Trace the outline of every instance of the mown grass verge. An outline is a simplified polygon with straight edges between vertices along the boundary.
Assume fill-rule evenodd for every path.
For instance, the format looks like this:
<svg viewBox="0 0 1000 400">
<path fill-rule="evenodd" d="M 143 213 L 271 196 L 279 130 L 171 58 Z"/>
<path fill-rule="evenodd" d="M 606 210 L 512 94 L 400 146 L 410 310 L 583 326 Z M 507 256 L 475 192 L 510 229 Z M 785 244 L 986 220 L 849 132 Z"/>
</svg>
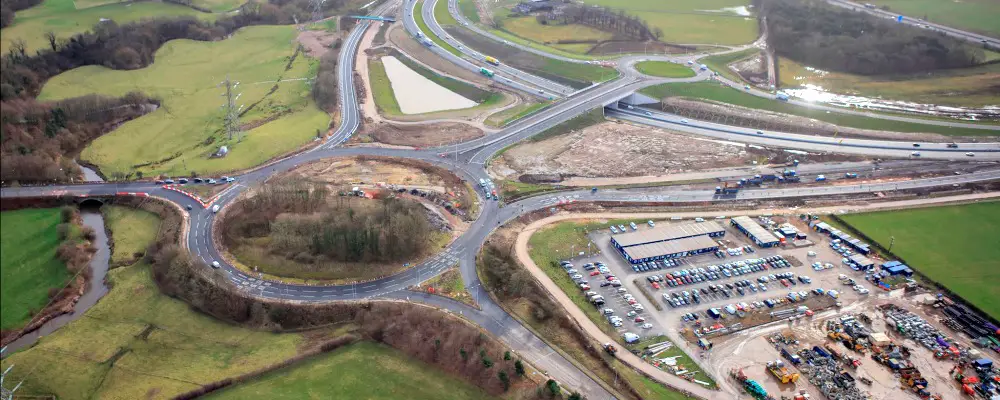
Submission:
<svg viewBox="0 0 1000 400">
<path fill-rule="evenodd" d="M 490 115 L 484 122 L 485 125 L 492 127 L 504 127 L 514 122 L 548 106 L 551 105 L 551 102 L 542 102 L 540 103 L 524 103 Z"/>
<path fill-rule="evenodd" d="M 708 82 L 698 82 L 696 83 L 671 83 L 652 86 L 642 89 L 641 93 L 657 98 L 672 97 L 684 97 L 696 100 L 706 100 L 810 118 L 842 126 L 864 129 L 904 132 L 918 132 L 935 133 L 952 136 L 995 136 L 998 132 L 986 129 L 960 128 L 896 121 L 813 109 L 771 99 L 755 96 L 730 87 Z"/>
<path fill-rule="evenodd" d="M 422 31 L 426 38 L 428 38 L 438 46 L 455 55 L 461 57 L 462 53 L 457 49 L 443 39 L 432 33 L 424 18 L 422 11 L 422 4 L 417 1 L 413 7 L 413 18 L 421 32 Z"/>
<path fill-rule="evenodd" d="M 695 72 L 690 68 L 684 65 L 670 62 L 656 61 L 643 61 L 636 64 L 635 68 L 640 72 L 647 75 L 659 77 L 674 78 L 683 78 L 695 76 Z"/>
<path fill-rule="evenodd" d="M 725 77 L 735 82 L 744 83 L 745 81 L 737 74 L 728 68 L 728 65 L 752 56 L 760 52 L 759 48 L 749 48 L 742 51 L 705 57 L 699 60 L 699 62 L 706 65 L 711 71 L 716 72 Z"/>
</svg>

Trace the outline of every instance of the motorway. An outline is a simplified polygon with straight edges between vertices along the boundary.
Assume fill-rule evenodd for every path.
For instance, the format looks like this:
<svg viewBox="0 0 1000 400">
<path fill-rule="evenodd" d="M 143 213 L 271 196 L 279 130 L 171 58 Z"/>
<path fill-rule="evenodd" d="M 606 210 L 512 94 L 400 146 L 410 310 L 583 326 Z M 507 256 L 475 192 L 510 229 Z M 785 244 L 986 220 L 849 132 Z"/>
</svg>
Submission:
<svg viewBox="0 0 1000 400">
<path fill-rule="evenodd" d="M 144 192 L 184 206 L 191 206 L 186 246 L 198 258 L 207 263 L 217 260 L 235 285 L 250 295 L 270 299 L 319 302 L 366 299 L 389 299 L 419 302 L 461 315 L 492 333 L 553 378 L 592 399 L 614 398 L 613 394 L 536 336 L 491 299 L 479 280 L 475 267 L 475 258 L 488 236 L 499 226 L 525 213 L 568 203 L 589 201 L 699 203 L 858 194 L 959 185 L 1000 179 L 1000 169 L 986 169 L 971 173 L 896 182 L 771 189 L 745 190 L 734 196 L 720 197 L 711 190 L 664 188 L 601 190 L 595 193 L 583 190 L 536 196 L 502 206 L 497 202 L 480 198 L 481 214 L 467 231 L 440 253 L 401 273 L 367 282 L 325 286 L 293 284 L 263 279 L 228 265 L 213 241 L 216 215 L 188 196 L 148 182 L 111 183 L 3 188 L 0 192 L 2 198 L 65 195 L 113 195 L 119 192 Z M 651 79 L 624 67 L 620 78 L 579 91 L 563 93 L 566 97 L 543 111 L 523 119 L 498 133 L 453 146 L 422 150 L 337 147 L 358 129 L 360 119 L 352 69 L 360 38 L 372 22 L 360 21 L 342 45 L 338 70 L 342 123 L 331 137 L 311 150 L 274 161 L 237 177 L 237 183 L 220 194 L 212 204 L 224 208 L 251 187 L 261 184 L 269 177 L 303 164 L 329 157 L 368 155 L 420 159 L 448 169 L 475 186 L 481 178 L 489 178 L 484 167 L 488 160 L 504 148 L 594 108 L 607 106 L 612 116 L 653 124 L 675 124 L 676 117 L 658 113 L 652 117 L 614 108 L 618 100 L 643 87 L 659 83 L 707 80 L 707 72 L 685 79 Z M 459 264 L 465 286 L 478 302 L 480 310 L 442 297 L 405 290 L 435 276 L 455 264 Z M 726 139 L 745 142 L 765 139 L 768 146 L 793 148 L 804 145 L 823 149 L 834 144 L 803 141 L 796 136 L 777 134 L 756 135 L 737 128 L 696 121 L 678 129 L 710 137 L 718 134 L 735 135 Z M 836 149 L 819 151 L 850 152 L 868 145 L 877 146 L 880 155 L 896 154 L 912 144 L 883 141 L 851 142 L 847 146 L 838 142 Z M 984 144 L 961 143 L 959 150 L 975 149 L 978 157 L 994 157 L 999 150 Z M 705 398 L 719 394 L 678 379 L 670 383 Z M 435 53 L 465 68 L 480 68 L 464 59 L 433 45 Z M 534 83 L 544 85 L 526 74 L 514 76 L 524 84 L 509 80 L 503 83 L 521 90 Z M 429 27 L 437 33 L 440 28 L 433 18 L 432 1 L 426 1 L 422 11 Z M 412 34 L 418 30 L 412 16 L 413 2 L 408 0 L 403 23 Z M 931 157 L 962 155 L 928 145 L 920 149 Z M 393 5 L 389 1 L 372 13 L 378 16 Z"/>
<path fill-rule="evenodd" d="M 994 50 L 1000 50 L 1000 39 L 958 29 L 938 24 L 925 21 L 908 16 L 904 16 L 902 23 L 919 27 L 926 26 L 942 33 L 955 38 L 972 42 L 978 45 L 985 45 Z M 843 0 L 825 0 L 830 4 L 867 13 L 876 16 L 894 20 L 902 14 L 892 11 L 887 11 L 877 8 L 868 8 L 861 4 L 855 2 Z"/>
</svg>

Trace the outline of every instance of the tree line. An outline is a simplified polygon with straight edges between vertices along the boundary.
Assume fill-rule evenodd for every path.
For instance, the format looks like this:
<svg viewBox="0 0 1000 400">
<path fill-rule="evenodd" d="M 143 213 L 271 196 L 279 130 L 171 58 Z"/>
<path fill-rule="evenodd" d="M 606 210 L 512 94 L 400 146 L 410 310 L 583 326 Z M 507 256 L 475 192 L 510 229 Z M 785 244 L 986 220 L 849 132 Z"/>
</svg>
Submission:
<svg viewBox="0 0 1000 400">
<path fill-rule="evenodd" d="M 323 186 L 292 182 L 264 186 L 254 196 L 237 203 L 238 217 L 228 218 L 224 230 L 228 242 L 234 245 L 245 239 L 267 237 L 267 252 L 307 264 L 320 264 L 328 261 L 349 262 L 394 262 L 408 260 L 424 252 L 431 242 L 430 227 L 424 208 L 418 203 L 391 198 L 368 200 L 340 196 L 335 198 Z"/>
<path fill-rule="evenodd" d="M 12 24 L 15 18 L 15 12 L 27 9 L 40 4 L 43 0 L 0 0 L 0 28 L 5 28 Z"/>
<path fill-rule="evenodd" d="M 656 40 L 663 36 L 662 28 L 656 27 L 650 28 L 648 22 L 636 16 L 626 14 L 624 10 L 616 10 L 606 7 L 598 7 L 573 4 L 569 4 L 561 8 L 560 14 L 544 14 L 536 16 L 536 20 L 541 24 L 548 24 L 554 21 L 563 24 L 580 24 L 593 27 L 600 30 L 614 33 L 638 40 Z"/>
<path fill-rule="evenodd" d="M 864 75 L 901 74 L 974 66 L 986 61 L 982 50 L 941 33 L 903 24 L 862 13 L 831 6 L 815 0 L 754 0 L 760 10 L 760 14 L 767 26 L 767 42 L 778 54 L 808 65 L 822 69 Z"/>
<path fill-rule="evenodd" d="M 133 92 L 119 98 L 91 95 L 74 98 L 46 104 L 40 103 L 31 98 L 15 98 L 3 101 L 0 111 L 0 127 L 3 133 L 0 143 L 0 180 L 3 184 L 20 183 L 43 183 L 57 181 L 66 181 L 82 173 L 73 159 L 88 143 L 122 123 L 155 110 L 159 102 L 142 94 Z"/>
</svg>

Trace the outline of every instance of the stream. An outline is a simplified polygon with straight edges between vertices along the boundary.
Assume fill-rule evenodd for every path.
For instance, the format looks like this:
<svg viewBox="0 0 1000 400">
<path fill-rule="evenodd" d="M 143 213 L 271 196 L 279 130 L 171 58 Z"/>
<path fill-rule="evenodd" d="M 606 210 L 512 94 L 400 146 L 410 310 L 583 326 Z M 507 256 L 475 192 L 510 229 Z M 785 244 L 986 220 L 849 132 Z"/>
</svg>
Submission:
<svg viewBox="0 0 1000 400">
<path fill-rule="evenodd" d="M 97 249 L 89 263 L 92 278 L 88 282 L 84 293 L 76 304 L 72 313 L 64 314 L 50 320 L 37 329 L 21 337 L 7 345 L 4 354 L 9 355 L 19 350 L 30 346 L 37 342 L 40 337 L 50 334 L 70 322 L 80 318 L 88 310 L 93 306 L 108 292 L 108 288 L 105 284 L 105 278 L 109 268 L 110 250 L 103 217 L 98 207 L 83 207 L 80 213 L 83 224 L 93 229 L 95 233 L 95 239 L 91 244 Z"/>
</svg>

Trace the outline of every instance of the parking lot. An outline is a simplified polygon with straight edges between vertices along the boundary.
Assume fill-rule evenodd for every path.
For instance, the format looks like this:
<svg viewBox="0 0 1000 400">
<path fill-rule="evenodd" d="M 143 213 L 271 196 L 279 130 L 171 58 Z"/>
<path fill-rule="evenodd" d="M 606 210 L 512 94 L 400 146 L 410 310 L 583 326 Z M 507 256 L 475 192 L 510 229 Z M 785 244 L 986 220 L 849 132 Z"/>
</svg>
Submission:
<svg viewBox="0 0 1000 400">
<path fill-rule="evenodd" d="M 799 305 L 803 298 L 829 296 L 832 289 L 838 301 L 851 301 L 864 297 L 841 279 L 853 271 L 841 262 L 843 256 L 830 247 L 828 237 L 809 230 L 803 221 L 792 221 L 807 240 L 778 247 L 764 248 L 754 245 L 748 237 L 728 224 L 728 219 L 720 219 L 720 223 L 725 226 L 726 236 L 716 239 L 721 251 L 674 259 L 630 264 L 611 244 L 611 229 L 590 231 L 589 235 L 596 253 L 571 259 L 579 284 L 587 283 L 586 293 L 601 296 L 602 303 L 593 305 L 620 334 L 633 333 L 640 339 L 652 335 L 666 334 L 676 341 L 681 340 L 680 332 L 689 327 L 694 315 L 707 322 L 712 309 L 721 313 L 723 318 L 742 318 L 746 313 L 788 309 L 790 304 Z M 653 228 L 647 221 L 635 221 L 631 224 L 614 225 L 619 233 L 623 227 L 629 232 Z M 653 221 L 655 226 L 670 224 L 691 224 L 692 220 Z M 852 273 L 852 282 L 864 285 L 859 273 Z M 585 269 L 586 264 L 595 264 L 592 270 Z M 651 301 L 655 301 L 662 311 L 658 311 Z"/>
</svg>

